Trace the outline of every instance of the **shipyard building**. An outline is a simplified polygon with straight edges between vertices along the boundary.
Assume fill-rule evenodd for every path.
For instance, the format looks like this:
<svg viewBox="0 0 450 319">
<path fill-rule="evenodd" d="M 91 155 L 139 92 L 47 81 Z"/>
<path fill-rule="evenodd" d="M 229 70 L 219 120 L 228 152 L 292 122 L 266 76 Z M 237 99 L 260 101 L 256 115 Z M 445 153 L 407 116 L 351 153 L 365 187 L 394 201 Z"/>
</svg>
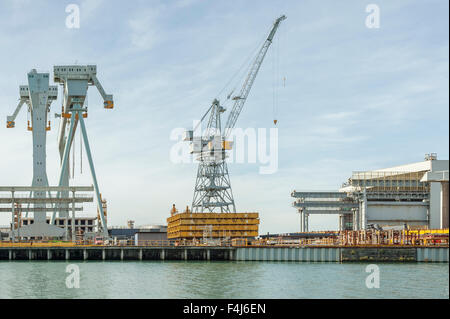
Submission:
<svg viewBox="0 0 450 319">
<path fill-rule="evenodd" d="M 355 171 L 348 180 L 336 192 L 301 192 L 293 191 L 291 196 L 295 198 L 293 206 L 298 209 L 300 216 L 300 227 L 302 232 L 308 231 L 308 219 L 311 214 L 339 214 L 339 230 L 358 230 L 372 228 L 405 227 L 412 229 L 424 228 L 433 229 L 445 229 L 449 227 L 449 181 L 448 177 L 449 165 L 449 160 L 438 160 L 436 153 L 426 154 L 424 161 L 371 171 Z"/>
</svg>

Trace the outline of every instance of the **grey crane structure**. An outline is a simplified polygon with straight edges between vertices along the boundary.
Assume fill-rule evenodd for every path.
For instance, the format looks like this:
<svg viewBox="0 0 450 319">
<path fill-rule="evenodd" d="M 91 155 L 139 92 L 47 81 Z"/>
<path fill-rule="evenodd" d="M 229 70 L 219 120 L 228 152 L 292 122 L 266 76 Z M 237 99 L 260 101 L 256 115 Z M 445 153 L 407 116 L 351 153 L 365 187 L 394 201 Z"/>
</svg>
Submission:
<svg viewBox="0 0 450 319">
<path fill-rule="evenodd" d="M 36 199 L 48 198 L 44 189 L 49 186 L 46 169 L 46 137 L 47 133 L 50 129 L 50 122 L 48 119 L 51 103 L 57 99 L 57 86 L 49 86 L 49 73 L 39 73 L 34 69 L 28 73 L 28 85 L 19 86 L 20 98 L 19 103 L 13 115 L 7 117 L 7 128 L 15 128 L 15 120 L 23 105 L 26 104 L 31 115 L 31 124 L 28 120 L 28 130 L 32 131 L 33 143 L 33 174 L 32 187 L 41 188 L 41 190 L 36 191 L 31 191 L 30 196 Z M 46 201 L 42 200 L 34 205 L 34 223 L 21 227 L 21 232 L 29 237 L 61 237 L 64 233 L 64 229 L 56 226 L 47 224 L 46 219 Z"/>
<path fill-rule="evenodd" d="M 192 212 L 216 212 L 227 213 L 236 212 L 236 208 L 231 186 L 228 169 L 226 161 L 227 156 L 226 151 L 232 149 L 232 142 L 227 141 L 234 127 L 246 101 L 262 63 L 271 44 L 279 25 L 286 17 L 283 15 L 276 19 L 267 38 L 257 54 L 241 89 L 239 94 L 231 99 L 235 102 L 234 103 L 223 130 L 222 129 L 221 116 L 226 110 L 217 99 L 213 100 L 212 104 L 202 118 L 193 131 L 186 131 L 183 140 L 191 142 L 190 148 L 190 152 L 197 155 L 197 159 L 199 163 L 194 192 L 192 206 Z M 204 135 L 194 137 L 194 133 L 209 114 L 206 130 Z"/>
<path fill-rule="evenodd" d="M 62 114 L 55 114 L 61 118 L 58 141 L 61 163 L 58 186 L 65 187 L 69 186 L 69 154 L 78 124 L 80 122 L 81 131 L 92 178 L 97 206 L 100 213 L 101 223 L 98 227 L 104 237 L 108 237 L 108 230 L 95 170 L 84 120 L 87 116 L 87 109 L 85 102 L 87 94 L 88 86 L 92 85 L 96 87 L 104 100 L 104 108 L 111 110 L 114 106 L 112 95 L 106 94 L 97 77 L 97 67 L 94 65 L 66 65 L 62 66 L 54 66 L 54 82 L 62 85 L 64 94 L 62 110 Z M 67 218 L 68 209 L 67 204 L 60 204 L 56 206 L 51 219 L 52 225 L 55 221 L 56 217 L 56 212 L 59 212 L 59 216 L 63 218 Z M 65 198 L 69 197 L 69 191 L 62 191 L 57 194 L 58 198 Z"/>
</svg>

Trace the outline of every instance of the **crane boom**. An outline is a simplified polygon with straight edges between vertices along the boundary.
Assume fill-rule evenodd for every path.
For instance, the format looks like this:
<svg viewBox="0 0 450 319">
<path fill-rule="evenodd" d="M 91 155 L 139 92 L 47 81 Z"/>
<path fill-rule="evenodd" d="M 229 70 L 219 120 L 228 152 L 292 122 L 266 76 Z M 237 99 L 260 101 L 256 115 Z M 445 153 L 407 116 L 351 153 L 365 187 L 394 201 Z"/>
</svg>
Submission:
<svg viewBox="0 0 450 319">
<path fill-rule="evenodd" d="M 287 16 L 283 15 L 276 19 L 272 28 L 266 40 L 257 55 L 252 65 L 245 81 L 242 87 L 239 95 L 234 97 L 235 102 L 227 120 L 223 136 L 225 140 L 230 134 L 235 125 L 244 105 L 250 91 L 269 47 L 271 45 L 272 41 L 281 21 L 285 20 Z"/>
</svg>

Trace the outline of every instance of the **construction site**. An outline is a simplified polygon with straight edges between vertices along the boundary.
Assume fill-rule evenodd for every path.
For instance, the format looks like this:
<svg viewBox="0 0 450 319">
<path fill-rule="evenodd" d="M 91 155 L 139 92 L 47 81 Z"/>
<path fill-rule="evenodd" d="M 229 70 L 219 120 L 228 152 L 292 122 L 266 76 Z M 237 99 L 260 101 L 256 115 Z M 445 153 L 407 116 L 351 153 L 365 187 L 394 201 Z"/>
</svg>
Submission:
<svg viewBox="0 0 450 319">
<path fill-rule="evenodd" d="M 185 132 L 184 139 L 198 164 L 191 204 L 180 212 L 174 203 L 168 203 L 167 224 L 154 227 L 144 226 L 136 227 L 131 219 L 126 228 L 108 226 L 108 207 L 100 188 L 101 176 L 97 176 L 85 120 L 88 116 L 87 99 L 88 87 L 95 87 L 103 99 L 105 110 L 114 110 L 113 95 L 106 93 L 97 77 L 97 65 L 58 65 L 53 67 L 53 81 L 55 85 L 50 85 L 50 74 L 31 70 L 27 75 L 27 85 L 19 85 L 19 102 L 13 114 L 6 119 L 7 128 L 14 128 L 16 118 L 24 105 L 28 114 L 27 131 L 31 132 L 33 145 L 32 154 L 33 175 L 31 185 L 0 185 L 0 213 L 11 215 L 10 225 L 0 230 L 0 260 L 70 260 L 74 259 L 95 260 L 257 260 L 304 261 L 427 261 L 448 262 L 449 228 L 449 160 L 437 160 L 437 154 L 429 153 L 422 162 L 369 171 L 355 171 L 335 192 L 307 191 L 291 191 L 293 220 L 299 220 L 297 233 L 260 235 L 259 228 L 262 221 L 258 211 L 237 211 L 226 159 L 234 146 L 231 136 L 263 62 L 279 27 L 286 18 L 283 14 L 275 20 L 258 51 L 252 58 L 240 80 L 241 86 L 229 93 L 225 100 L 214 99 L 195 128 Z M 52 187 L 47 177 L 46 163 L 47 159 L 46 143 L 47 132 L 51 129 L 50 110 L 59 93 L 64 104 L 55 116 L 59 121 L 58 149 L 59 155 L 59 179 Z M 83 186 L 69 185 L 74 138 L 78 128 L 82 140 L 81 147 L 87 157 L 92 184 Z M 313 214 L 339 215 L 339 228 L 333 231 L 309 231 L 309 217 Z M 95 203 L 97 212 L 92 216 L 81 216 L 85 203 Z M 221 119 L 228 108 L 227 119 Z"/>
</svg>

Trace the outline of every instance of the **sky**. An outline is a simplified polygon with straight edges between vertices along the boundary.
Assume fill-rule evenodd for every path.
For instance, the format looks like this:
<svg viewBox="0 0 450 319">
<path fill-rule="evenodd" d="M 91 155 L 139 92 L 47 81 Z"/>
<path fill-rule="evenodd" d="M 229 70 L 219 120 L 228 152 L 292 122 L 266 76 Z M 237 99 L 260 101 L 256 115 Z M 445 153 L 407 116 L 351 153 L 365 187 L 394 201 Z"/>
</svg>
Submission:
<svg viewBox="0 0 450 319">
<path fill-rule="evenodd" d="M 370 170 L 422 161 L 425 153 L 436 152 L 439 159 L 449 159 L 449 5 L 447 0 L 419 1 L 298 1 L 214 0 L 118 1 L 104 0 L 64 1 L 0 0 L 0 125 L 0 178 L 0 185 L 30 185 L 32 178 L 32 138 L 27 129 L 27 111 L 23 109 L 17 118 L 15 129 L 6 129 L 6 116 L 12 114 L 18 102 L 19 85 L 27 84 L 27 73 L 32 69 L 52 73 L 53 65 L 76 64 L 96 64 L 98 78 L 107 92 L 114 95 L 115 109 L 104 110 L 101 97 L 94 87 L 89 88 L 87 128 L 100 190 L 108 202 L 108 226 L 125 226 L 128 219 L 138 224 L 165 224 L 173 203 L 181 210 L 191 204 L 197 168 L 196 163 L 174 163 L 169 155 L 176 142 L 170 138 L 175 129 L 192 129 L 192 122 L 200 118 L 220 91 L 267 35 L 275 19 L 282 14 L 286 15 L 262 66 L 236 125 L 240 128 L 274 128 L 273 120 L 278 119 L 278 168 L 273 174 L 260 174 L 261 163 L 233 163 L 228 166 L 238 212 L 260 212 L 260 233 L 282 233 L 299 231 L 299 218 L 290 195 L 293 190 L 336 190 L 356 171 Z M 51 114 L 52 128 L 47 137 L 47 174 L 51 185 L 56 185 L 59 173 L 59 156 L 57 148 L 58 120 L 52 115 L 61 110 L 61 89 L 58 100 L 52 104 Z M 75 143 L 75 173 L 71 185 L 88 185 L 92 183 L 86 158 L 80 164 L 79 143 Z M 310 216 L 310 230 L 329 230 L 338 228 L 337 216 Z M 66 6 L 76 4 L 80 9 L 80 28 L 66 28 Z M 379 28 L 368 28 L 366 6 L 375 3 L 379 9 Z M 0 215 L 0 226 L 9 224 L 10 214 Z M 86 209 L 94 212 L 95 206 L 88 204 Z"/>
</svg>

